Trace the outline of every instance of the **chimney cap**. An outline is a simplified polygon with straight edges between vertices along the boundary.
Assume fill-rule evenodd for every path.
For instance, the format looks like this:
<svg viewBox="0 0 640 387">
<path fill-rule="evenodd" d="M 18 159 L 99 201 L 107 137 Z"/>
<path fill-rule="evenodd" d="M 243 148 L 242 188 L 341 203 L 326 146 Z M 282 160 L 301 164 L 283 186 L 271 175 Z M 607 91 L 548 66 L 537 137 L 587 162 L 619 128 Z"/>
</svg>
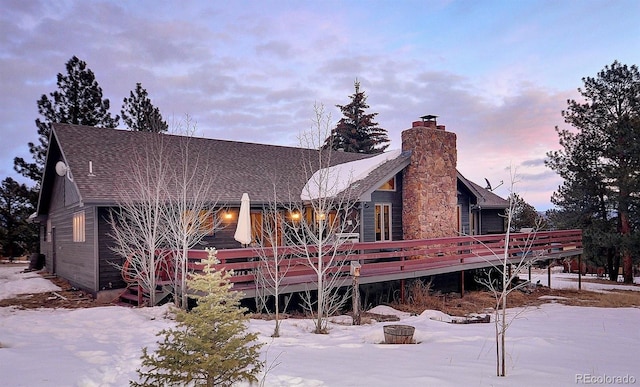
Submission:
<svg viewBox="0 0 640 387">
<path fill-rule="evenodd" d="M 436 121 L 437 115 L 426 115 L 419 117 L 424 121 Z"/>
</svg>

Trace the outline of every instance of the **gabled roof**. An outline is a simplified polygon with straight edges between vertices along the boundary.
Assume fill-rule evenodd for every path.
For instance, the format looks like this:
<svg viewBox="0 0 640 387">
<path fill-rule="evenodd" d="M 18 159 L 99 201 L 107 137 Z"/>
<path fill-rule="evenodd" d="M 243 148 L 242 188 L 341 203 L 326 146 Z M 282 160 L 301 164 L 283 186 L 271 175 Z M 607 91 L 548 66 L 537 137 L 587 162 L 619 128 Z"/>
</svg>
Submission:
<svg viewBox="0 0 640 387">
<path fill-rule="evenodd" d="M 323 190 L 322 195 L 334 196 L 343 192 L 349 199 L 364 201 L 371 201 L 370 194 L 379 187 L 381 181 L 385 181 L 389 179 L 409 164 L 410 152 L 404 152 L 404 156 L 402 150 L 393 150 L 381 153 L 368 158 L 349 162 L 316 171 L 306 184 L 301 195 L 303 200 L 317 199 L 320 190 L 318 184 L 323 178 L 319 176 L 321 172 L 325 175 L 324 179 L 332 181 L 329 188 Z"/>
<path fill-rule="evenodd" d="M 181 150 L 185 141 L 189 141 L 190 155 L 199 157 L 198 164 L 206 166 L 199 178 L 212 180 L 209 196 L 220 204 L 230 205 L 239 203 L 243 193 L 248 193 L 252 202 L 258 204 L 267 203 L 274 200 L 274 183 L 278 189 L 277 201 L 286 202 L 295 197 L 299 200 L 301 190 L 306 181 L 301 162 L 317 159 L 313 157 L 319 151 L 310 149 L 162 134 L 64 124 L 54 124 L 42 185 L 41 202 L 43 195 L 50 195 L 55 175 L 55 164 L 59 161 L 64 161 L 70 170 L 82 202 L 87 203 L 110 205 L 117 203 L 119 197 L 118 190 L 126 186 L 133 154 L 160 136 L 167 155 L 167 162 L 175 165 L 183 162 Z M 331 165 L 367 158 L 373 155 L 342 152 L 332 152 Z M 39 208 L 39 213 L 47 211 Z"/>
<path fill-rule="evenodd" d="M 388 159 L 369 172 L 366 176 L 353 182 L 348 189 L 350 190 L 349 195 L 352 198 L 362 201 L 371 201 L 371 194 L 381 186 L 382 184 L 390 179 L 410 164 L 411 151 L 396 151 L 395 157 Z"/>
<path fill-rule="evenodd" d="M 147 145 L 161 139 L 167 163 L 177 167 L 184 165 L 182 151 L 187 140 L 190 155 L 199 157 L 198 165 L 203 166 L 197 173 L 199 179 L 206 179 L 212 183 L 207 195 L 220 205 L 238 205 L 243 193 L 248 193 L 252 203 L 258 205 L 276 201 L 282 203 L 300 200 L 303 188 L 308 181 L 303 164 L 318 159 L 317 150 L 301 148 L 182 136 L 54 123 L 50 141 L 37 214 L 47 213 L 48 200 L 42 199 L 50 197 L 56 175 L 55 164 L 62 160 L 68 167 L 81 202 L 86 204 L 115 205 L 121 196 L 118 191 L 132 186 L 130 173 L 134 155 Z M 371 201 L 371 195 L 379 186 L 409 165 L 411 157 L 411 151 L 393 151 L 375 155 L 333 151 L 330 160 L 330 166 L 342 165 L 335 171 L 351 171 L 345 180 L 349 182 L 348 195 L 352 200 Z M 458 172 L 458 180 L 477 198 L 477 204 L 483 208 L 508 208 L 507 201 L 465 178 Z M 277 195 L 274 199 L 274 186 Z"/>
<path fill-rule="evenodd" d="M 332 192 L 325 193 L 343 193 L 350 199 L 362 201 L 371 201 L 371 193 L 376 190 L 385 182 L 407 167 L 411 161 L 411 151 L 391 150 L 367 159 L 353 161 L 324 169 L 329 173 L 337 176 L 342 173 L 342 179 L 337 180 Z M 467 179 L 456 170 L 458 182 L 464 186 L 475 199 L 478 206 L 487 209 L 503 209 L 508 207 L 508 201 Z"/>
<path fill-rule="evenodd" d="M 459 172 L 457 174 L 459 182 L 461 182 L 476 198 L 476 205 L 483 209 L 504 209 L 509 207 L 509 202 L 485 188 L 467 179 Z"/>
</svg>

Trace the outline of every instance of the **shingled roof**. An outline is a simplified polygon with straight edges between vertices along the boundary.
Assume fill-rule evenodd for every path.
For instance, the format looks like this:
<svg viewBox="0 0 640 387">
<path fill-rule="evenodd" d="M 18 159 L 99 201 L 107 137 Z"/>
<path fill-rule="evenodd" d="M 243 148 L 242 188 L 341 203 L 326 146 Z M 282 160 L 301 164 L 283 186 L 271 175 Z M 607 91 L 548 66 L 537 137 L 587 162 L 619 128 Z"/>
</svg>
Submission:
<svg viewBox="0 0 640 387">
<path fill-rule="evenodd" d="M 248 193 L 253 203 L 267 203 L 274 200 L 273 185 L 278 184 L 278 201 L 286 202 L 297 195 L 298 199 L 307 177 L 302 169 L 302 161 L 313 160 L 318 151 L 310 149 L 172 135 L 65 124 L 54 124 L 42 187 L 43 195 L 51 192 L 55 171 L 54 167 L 57 161 L 64 161 L 70 170 L 82 202 L 108 205 L 117 203 L 119 197 L 118 190 L 126 186 L 133 154 L 162 135 L 168 162 L 174 164 L 183 162 L 181 154 L 185 141 L 189 141 L 189 151 L 206 170 L 199 178 L 212 180 L 210 197 L 220 204 L 231 205 L 238 204 L 243 193 Z M 373 156 L 346 152 L 332 152 L 331 165 L 362 159 Z M 91 172 L 88 166 L 91 161 Z"/>
<path fill-rule="evenodd" d="M 363 201 L 371 201 L 371 194 L 380 187 L 381 183 L 387 181 L 401 171 L 410 164 L 411 151 L 402 151 L 395 157 L 383 162 L 361 179 L 353 181 L 347 189 L 347 196 L 352 199 Z"/>
<path fill-rule="evenodd" d="M 56 162 L 63 161 L 67 166 L 82 203 L 110 206 L 116 204 L 121 197 L 118 191 L 134 185 L 129 183 L 131 167 L 137 153 L 148 145 L 161 138 L 167 163 L 180 167 L 184 162 L 182 153 L 187 140 L 190 155 L 198 158 L 198 178 L 211 180 L 209 197 L 220 205 L 239 205 L 242 194 L 248 193 L 253 204 L 260 205 L 274 201 L 274 183 L 277 188 L 275 200 L 281 203 L 299 200 L 302 189 L 313 171 L 304 172 L 303 163 L 317 159 L 317 150 L 302 148 L 182 136 L 64 124 L 54 124 L 43 179 L 38 214 L 47 213 L 48 201 L 41 198 L 50 196 L 53 189 Z M 351 183 L 348 196 L 354 200 L 369 201 L 371 193 L 383 182 L 389 179 L 406 167 L 410 163 L 411 151 L 405 151 L 375 167 L 365 177 Z M 458 178 L 477 199 L 477 204 L 484 208 L 506 208 L 509 202 L 467 179 L 458 172 Z M 347 163 L 372 157 L 376 155 L 342 152 L 331 152 L 330 166 Z"/>
<path fill-rule="evenodd" d="M 487 209 L 503 209 L 508 208 L 509 204 L 508 200 L 506 200 L 485 188 L 467 179 L 462 175 L 458 171 L 458 180 L 464 184 L 471 192 L 477 199 L 477 204 L 480 208 Z"/>
</svg>

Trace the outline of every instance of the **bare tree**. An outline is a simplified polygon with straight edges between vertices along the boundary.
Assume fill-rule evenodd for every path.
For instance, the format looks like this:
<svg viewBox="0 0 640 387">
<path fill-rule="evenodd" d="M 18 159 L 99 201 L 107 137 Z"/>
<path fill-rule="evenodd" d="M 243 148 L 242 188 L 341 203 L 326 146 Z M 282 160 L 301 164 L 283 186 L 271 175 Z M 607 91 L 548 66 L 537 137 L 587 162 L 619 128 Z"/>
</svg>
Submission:
<svg viewBox="0 0 640 387">
<path fill-rule="evenodd" d="M 507 330 L 518 314 L 511 317 L 507 316 L 508 297 L 512 292 L 521 290 L 531 284 L 519 281 L 519 274 L 525 271 L 538 260 L 540 256 L 539 252 L 533 250 L 536 234 L 542 225 L 542 219 L 538 218 L 536 225 L 520 240 L 512 244 L 511 237 L 512 223 L 516 215 L 518 203 L 515 188 L 517 181 L 517 176 L 515 170 L 511 168 L 511 180 L 509 200 L 509 206 L 505 214 L 507 224 L 505 237 L 502 251 L 496 250 L 489 246 L 484 246 L 491 251 L 493 257 L 502 256 L 498 265 L 490 261 L 492 266 L 485 277 L 477 281 L 483 285 L 491 291 L 495 299 L 494 318 L 496 349 L 496 376 L 506 376 L 506 349 L 505 344 Z M 517 248 L 517 253 L 512 251 Z"/>
<path fill-rule="evenodd" d="M 300 196 L 301 200 L 291 201 L 287 209 L 291 214 L 298 214 L 298 220 L 286 223 L 289 238 L 299 249 L 297 253 L 315 274 L 315 284 L 317 288 L 317 299 L 313 300 L 310 292 L 306 291 L 303 301 L 305 308 L 314 316 L 315 333 L 326 333 L 328 317 L 340 309 L 349 298 L 348 292 L 341 295 L 338 291 L 348 278 L 341 275 L 340 269 L 344 263 L 347 253 L 337 251 L 345 241 L 340 234 L 354 230 L 357 225 L 358 216 L 352 218 L 355 202 L 349 195 L 352 172 L 331 167 L 332 150 L 330 149 L 309 153 L 314 155 L 303 161 L 305 175 L 307 182 Z M 311 130 L 300 135 L 300 142 L 303 148 L 320 149 L 331 130 L 330 126 L 331 118 L 329 114 L 325 114 L 323 106 L 315 104 L 315 115 Z"/>
<path fill-rule="evenodd" d="M 279 206 L 277 200 L 277 190 L 278 184 L 273 182 L 273 199 L 263 207 L 262 222 L 253 226 L 260 236 L 255 242 L 260 261 L 255 273 L 256 289 L 256 299 L 257 309 L 270 313 L 267 300 L 273 296 L 274 302 L 275 328 L 272 337 L 280 337 L 280 298 L 282 287 L 282 282 L 291 267 L 290 255 L 284 254 L 280 246 L 290 244 L 284 232 L 286 228 L 286 215 Z M 286 310 L 286 303 L 282 309 Z"/>
<path fill-rule="evenodd" d="M 162 283 L 163 291 L 173 295 L 176 306 L 185 308 L 187 304 L 188 251 L 219 226 L 220 221 L 215 212 L 217 201 L 211 197 L 211 178 L 207 164 L 192 143 L 195 126 L 187 115 L 184 123 L 175 123 L 172 130 L 184 136 L 169 136 L 154 132 L 139 134 L 145 137 L 144 145 L 131 150 L 130 170 L 119 191 L 118 209 L 112 211 L 110 218 L 111 234 L 115 241 L 113 251 L 125 259 L 124 265 L 119 265 L 126 281 L 138 283 L 149 296 L 149 304 L 157 304 L 156 293 L 160 278 L 167 280 L 168 284 Z"/>
<path fill-rule="evenodd" d="M 188 251 L 202 241 L 205 236 L 212 234 L 220 227 L 221 221 L 216 209 L 217 203 L 216 198 L 211 196 L 213 179 L 207 163 L 203 161 L 198 149 L 191 144 L 196 127 L 188 116 L 184 120 L 184 125 L 178 124 L 174 126 L 174 133 L 184 135 L 177 139 L 180 143 L 176 159 L 181 161 L 172 165 L 167 195 L 169 199 L 164 208 L 164 220 L 166 224 L 166 242 L 173 255 L 173 267 L 174 271 L 172 277 L 175 305 L 186 309 L 188 299 L 187 286 L 188 264 Z"/>
<path fill-rule="evenodd" d="M 109 222 L 111 229 L 110 235 L 115 241 L 112 250 L 124 259 L 124 265 L 117 265 L 122 271 L 124 279 L 129 283 L 135 282 L 148 293 L 151 306 L 156 304 L 156 289 L 159 273 L 165 269 L 167 254 L 165 237 L 167 230 L 165 219 L 165 207 L 168 200 L 167 186 L 169 177 L 168 148 L 163 135 L 153 133 L 146 137 L 145 146 L 133 148 L 130 152 L 131 157 L 130 170 L 125 173 L 118 189 L 118 207 L 110 212 Z"/>
</svg>

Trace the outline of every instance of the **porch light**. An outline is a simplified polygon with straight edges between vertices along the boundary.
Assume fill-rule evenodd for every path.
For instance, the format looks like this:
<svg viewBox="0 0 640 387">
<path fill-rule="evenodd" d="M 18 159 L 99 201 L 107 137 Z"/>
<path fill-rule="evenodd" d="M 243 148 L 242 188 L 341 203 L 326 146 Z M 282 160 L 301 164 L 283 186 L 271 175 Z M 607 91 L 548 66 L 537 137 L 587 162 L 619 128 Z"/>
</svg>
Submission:
<svg viewBox="0 0 640 387">
<path fill-rule="evenodd" d="M 298 211 L 294 211 L 290 213 L 290 216 L 292 220 L 296 221 L 300 220 L 300 213 Z"/>
<path fill-rule="evenodd" d="M 231 212 L 226 212 L 224 215 L 224 219 L 227 220 L 231 220 L 233 217 L 233 213 Z"/>
</svg>

